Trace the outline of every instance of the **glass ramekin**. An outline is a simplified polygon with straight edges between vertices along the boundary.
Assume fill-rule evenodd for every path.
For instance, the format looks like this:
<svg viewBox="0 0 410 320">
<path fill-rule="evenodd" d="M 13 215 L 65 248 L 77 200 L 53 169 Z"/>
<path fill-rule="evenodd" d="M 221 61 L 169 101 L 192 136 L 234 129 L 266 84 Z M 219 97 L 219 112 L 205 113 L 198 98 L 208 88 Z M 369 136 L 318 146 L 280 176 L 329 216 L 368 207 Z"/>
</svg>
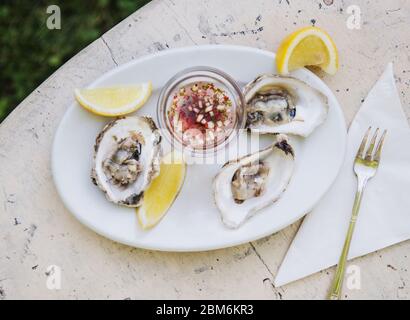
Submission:
<svg viewBox="0 0 410 320">
<path fill-rule="evenodd" d="M 175 147 L 183 152 L 188 152 L 192 155 L 197 156 L 205 156 L 213 154 L 223 148 L 226 148 L 231 140 L 237 135 L 239 130 L 244 128 L 246 119 L 244 109 L 245 104 L 242 92 L 239 86 L 233 78 L 224 72 L 211 67 L 202 66 L 198 66 L 185 69 L 179 72 L 168 81 L 163 88 L 158 99 L 157 112 L 157 119 L 163 134 L 173 148 Z M 232 126 L 226 134 L 224 138 L 210 146 L 203 146 L 202 148 L 194 147 L 184 142 L 174 131 L 168 117 L 168 112 L 172 104 L 172 100 L 175 93 L 182 87 L 194 82 L 207 82 L 214 83 L 216 87 L 223 89 L 231 99 L 232 103 L 231 112 L 234 113 Z"/>
</svg>

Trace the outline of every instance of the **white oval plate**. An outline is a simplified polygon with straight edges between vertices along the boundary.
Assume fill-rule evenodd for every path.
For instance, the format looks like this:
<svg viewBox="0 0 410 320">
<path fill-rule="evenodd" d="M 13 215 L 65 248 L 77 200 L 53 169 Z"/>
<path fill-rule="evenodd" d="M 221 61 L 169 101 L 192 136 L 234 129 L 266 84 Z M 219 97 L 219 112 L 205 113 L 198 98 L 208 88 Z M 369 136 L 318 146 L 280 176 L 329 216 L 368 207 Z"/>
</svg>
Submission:
<svg viewBox="0 0 410 320">
<path fill-rule="evenodd" d="M 90 174 L 95 137 L 109 119 L 96 116 L 84 110 L 76 103 L 69 108 L 63 118 L 55 135 L 52 153 L 52 172 L 57 189 L 65 205 L 82 223 L 103 236 L 128 245 L 149 249 L 169 251 L 202 251 L 232 246 L 258 239 L 271 234 L 293 223 L 311 210 L 333 183 L 341 166 L 345 151 L 346 131 L 345 121 L 339 105 L 331 91 L 319 78 L 309 71 L 304 69 L 296 71 L 293 75 L 322 91 L 329 99 L 330 108 L 328 118 L 312 135 L 305 139 L 292 139 L 296 152 L 296 168 L 288 189 L 277 203 L 261 211 L 236 230 L 227 229 L 221 222 L 220 215 L 213 201 L 212 192 L 212 180 L 220 165 L 192 165 L 188 167 L 186 179 L 180 194 L 163 220 L 152 230 L 144 231 L 140 228 L 134 209 L 119 207 L 107 201 L 103 193 L 91 183 Z M 275 73 L 273 53 L 248 47 L 217 45 L 191 47 L 165 51 L 136 60 L 114 69 L 92 83 L 91 87 L 136 83 L 151 80 L 154 87 L 153 95 L 145 106 L 140 109 L 136 114 L 151 115 L 156 121 L 156 105 L 159 92 L 167 80 L 180 70 L 193 66 L 211 66 L 222 70 L 229 74 L 240 83 L 247 83 L 262 73 Z"/>
</svg>

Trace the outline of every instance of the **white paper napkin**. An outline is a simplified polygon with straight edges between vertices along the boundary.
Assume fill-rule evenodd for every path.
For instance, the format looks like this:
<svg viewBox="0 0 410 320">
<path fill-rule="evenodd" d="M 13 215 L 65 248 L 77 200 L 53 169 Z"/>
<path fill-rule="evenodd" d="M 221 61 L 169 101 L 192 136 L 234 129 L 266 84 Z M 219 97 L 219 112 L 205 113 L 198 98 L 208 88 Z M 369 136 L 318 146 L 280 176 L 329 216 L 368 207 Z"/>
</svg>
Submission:
<svg viewBox="0 0 410 320">
<path fill-rule="evenodd" d="M 356 178 L 353 172 L 353 160 L 365 132 L 369 126 L 388 130 L 382 153 L 380 165 L 376 176 L 370 180 L 365 190 L 363 199 L 351 245 L 349 259 L 364 255 L 382 248 L 410 239 L 410 129 L 405 115 L 402 109 L 395 83 L 391 62 L 369 94 L 351 125 L 348 134 L 348 144 L 344 164 L 334 184 L 321 201 L 305 219 L 291 245 L 275 279 L 275 285 L 280 286 L 337 264 L 343 245 L 349 222 L 356 189 Z"/>
</svg>

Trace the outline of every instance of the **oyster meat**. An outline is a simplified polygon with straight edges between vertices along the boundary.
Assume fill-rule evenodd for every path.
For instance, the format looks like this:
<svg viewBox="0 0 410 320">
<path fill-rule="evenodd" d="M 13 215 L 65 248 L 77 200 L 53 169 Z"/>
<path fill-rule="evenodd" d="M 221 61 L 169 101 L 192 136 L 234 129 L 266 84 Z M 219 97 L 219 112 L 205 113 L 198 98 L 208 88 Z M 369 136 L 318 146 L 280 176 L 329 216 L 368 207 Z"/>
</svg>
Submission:
<svg viewBox="0 0 410 320">
<path fill-rule="evenodd" d="M 231 228 L 237 228 L 247 219 L 259 210 L 264 208 L 277 201 L 285 190 L 290 180 L 293 173 L 294 163 L 294 152 L 285 135 L 281 134 L 276 136 L 276 141 L 270 146 L 257 152 L 227 163 L 223 167 L 220 173 L 215 177 L 213 186 L 215 202 L 221 214 L 224 224 Z"/>
<path fill-rule="evenodd" d="M 319 91 L 300 80 L 292 77 L 287 77 L 276 75 L 261 75 L 245 87 L 244 92 L 247 118 L 246 125 L 252 132 L 262 133 L 279 133 L 292 134 L 306 137 L 325 120 L 328 112 L 328 101 L 326 96 Z"/>
<path fill-rule="evenodd" d="M 144 191 L 155 177 L 159 174 L 161 150 L 161 136 L 153 120 L 148 117 L 136 117 L 123 117 L 112 121 L 105 126 L 102 131 L 97 137 L 94 149 L 94 161 L 91 176 L 94 183 L 105 193 L 108 200 L 117 204 L 132 207 L 136 207 L 141 204 L 143 197 Z"/>
</svg>

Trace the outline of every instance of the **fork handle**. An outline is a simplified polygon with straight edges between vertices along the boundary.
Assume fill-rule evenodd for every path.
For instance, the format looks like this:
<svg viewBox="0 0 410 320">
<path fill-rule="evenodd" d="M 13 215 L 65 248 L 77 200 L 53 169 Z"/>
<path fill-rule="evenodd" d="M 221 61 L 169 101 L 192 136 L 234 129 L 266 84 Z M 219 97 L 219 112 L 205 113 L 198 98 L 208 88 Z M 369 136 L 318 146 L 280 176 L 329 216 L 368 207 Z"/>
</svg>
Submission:
<svg viewBox="0 0 410 320">
<path fill-rule="evenodd" d="M 339 300 L 341 296 L 344 278 L 347 259 L 353 234 L 359 211 L 363 193 L 364 188 L 367 182 L 367 179 L 358 179 L 358 189 L 356 193 L 350 221 L 342 252 L 340 256 L 337 268 L 328 298 L 328 299 L 333 300 Z"/>
</svg>

